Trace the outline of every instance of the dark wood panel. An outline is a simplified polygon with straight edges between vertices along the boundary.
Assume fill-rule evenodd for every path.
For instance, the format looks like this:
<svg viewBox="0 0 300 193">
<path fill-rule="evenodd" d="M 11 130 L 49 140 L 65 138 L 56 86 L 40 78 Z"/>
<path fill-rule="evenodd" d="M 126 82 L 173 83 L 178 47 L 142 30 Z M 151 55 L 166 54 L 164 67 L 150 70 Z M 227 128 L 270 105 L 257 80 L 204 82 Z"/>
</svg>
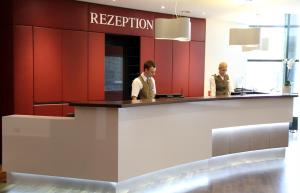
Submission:
<svg viewBox="0 0 300 193">
<path fill-rule="evenodd" d="M 60 1 L 56 0 L 55 1 L 51 0 L 14 0 L 14 23 L 21 25 L 28 25 L 48 27 L 53 27 L 66 29 L 81 30 L 87 30 L 88 22 L 88 6 L 86 3 L 82 3 L 77 1 L 63 0 Z"/>
<path fill-rule="evenodd" d="M 14 109 L 13 105 L 14 101 L 14 93 L 13 88 L 14 90 L 13 79 L 14 75 L 13 58 L 13 27 L 9 26 L 4 27 L 0 29 L 0 83 L 0 95 L 1 103 L 0 107 L 1 111 L 1 116 L 12 114 L 14 113 Z"/>
<path fill-rule="evenodd" d="M 16 114 L 33 114 L 33 32 L 32 27 L 24 26 L 14 26 L 14 42 L 13 46 L 14 60 L 14 110 Z"/>
<path fill-rule="evenodd" d="M 89 60 L 88 75 L 88 99 L 91 100 L 104 100 L 104 66 L 105 42 L 105 38 L 103 33 L 91 33 L 93 32 L 89 33 L 89 57 L 88 62 Z"/>
<path fill-rule="evenodd" d="M 175 93 L 180 93 L 185 96 L 188 96 L 188 92 L 189 72 L 189 42 L 185 42 L 173 41 L 173 79 L 172 92 Z"/>
<path fill-rule="evenodd" d="M 155 40 L 155 61 L 157 65 L 157 69 L 155 77 L 157 92 L 158 93 L 171 93 L 172 91 L 172 41 L 168 40 Z"/>
<path fill-rule="evenodd" d="M 35 115 L 46 116 L 62 116 L 62 105 L 60 104 L 55 104 L 57 105 L 52 104 L 50 105 L 35 105 L 34 108 L 34 113 Z"/>
<path fill-rule="evenodd" d="M 34 30 L 34 101 L 37 102 L 58 101 L 62 101 L 62 71 L 61 56 L 62 52 L 61 45 L 61 31 L 53 29 L 45 28 L 41 28 L 35 27 Z"/>
<path fill-rule="evenodd" d="M 70 101 L 87 100 L 87 58 L 87 32 L 74 31 L 62 30 L 62 54 L 63 76 L 63 101 Z"/>
<path fill-rule="evenodd" d="M 150 37 L 141 37 L 140 42 L 140 72 L 143 72 L 144 69 L 143 68 L 145 61 L 150 60 L 154 60 L 154 38 Z"/>
<path fill-rule="evenodd" d="M 205 51 L 205 44 L 206 43 L 202 42 L 191 41 L 190 44 L 190 59 L 189 78 L 189 96 L 203 96 L 204 92 L 204 71 Z"/>
</svg>

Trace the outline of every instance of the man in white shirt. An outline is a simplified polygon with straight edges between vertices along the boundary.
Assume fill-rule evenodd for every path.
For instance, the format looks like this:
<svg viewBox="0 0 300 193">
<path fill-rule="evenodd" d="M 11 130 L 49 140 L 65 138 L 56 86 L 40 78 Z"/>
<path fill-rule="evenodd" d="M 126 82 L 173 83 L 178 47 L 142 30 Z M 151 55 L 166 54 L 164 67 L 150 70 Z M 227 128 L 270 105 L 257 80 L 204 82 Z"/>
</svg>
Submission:
<svg viewBox="0 0 300 193">
<path fill-rule="evenodd" d="M 231 81 L 230 80 L 228 75 L 227 74 L 227 63 L 223 62 L 222 61 L 219 65 L 218 70 L 219 68 L 219 73 L 217 74 L 212 75 L 210 79 L 210 96 L 229 96 L 232 91 Z"/>
<path fill-rule="evenodd" d="M 156 70 L 156 66 L 154 62 L 150 60 L 149 60 L 144 63 L 144 71 L 139 77 L 135 78 L 133 82 L 132 83 L 132 89 L 131 96 L 132 100 L 143 99 L 154 99 L 156 92 L 156 90 L 155 81 L 153 77 L 155 74 Z"/>
</svg>

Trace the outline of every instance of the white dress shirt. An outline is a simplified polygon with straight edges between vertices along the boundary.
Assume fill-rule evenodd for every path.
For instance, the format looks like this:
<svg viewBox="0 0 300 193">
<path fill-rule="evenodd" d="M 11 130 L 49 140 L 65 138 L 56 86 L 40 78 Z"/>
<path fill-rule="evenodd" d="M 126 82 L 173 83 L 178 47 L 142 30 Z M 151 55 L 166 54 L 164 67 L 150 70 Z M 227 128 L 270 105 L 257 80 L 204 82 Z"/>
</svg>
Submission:
<svg viewBox="0 0 300 193">
<path fill-rule="evenodd" d="M 134 79 L 132 83 L 132 89 L 131 96 L 139 97 L 138 96 L 138 95 L 140 91 L 143 87 L 143 85 L 140 79 L 138 78 L 140 77 L 138 77 Z M 150 80 L 152 81 L 153 85 L 153 91 L 155 95 L 156 93 L 156 88 L 155 81 L 153 77 L 151 77 Z M 141 75 L 144 81 L 147 82 L 147 78 L 144 74 L 143 72 Z"/>
<path fill-rule="evenodd" d="M 210 96 L 216 96 L 216 87 L 214 75 L 213 74 L 210 78 Z M 233 92 L 232 85 L 232 84 L 230 80 L 230 79 L 229 77 L 228 83 L 229 91 L 232 92 Z M 224 81 L 224 77 L 222 76 L 218 73 L 217 76 L 219 75 Z"/>
</svg>

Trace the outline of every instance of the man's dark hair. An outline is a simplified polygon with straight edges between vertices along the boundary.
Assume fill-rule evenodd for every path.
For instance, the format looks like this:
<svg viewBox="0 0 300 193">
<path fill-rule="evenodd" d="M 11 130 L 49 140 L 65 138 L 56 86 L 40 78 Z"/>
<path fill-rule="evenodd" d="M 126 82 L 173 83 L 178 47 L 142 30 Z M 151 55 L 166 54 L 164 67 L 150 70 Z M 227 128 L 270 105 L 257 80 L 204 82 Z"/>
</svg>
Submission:
<svg viewBox="0 0 300 193">
<path fill-rule="evenodd" d="M 144 65 L 144 70 L 147 69 L 149 70 L 151 67 L 156 68 L 156 64 L 151 60 L 149 60 L 145 62 Z"/>
</svg>

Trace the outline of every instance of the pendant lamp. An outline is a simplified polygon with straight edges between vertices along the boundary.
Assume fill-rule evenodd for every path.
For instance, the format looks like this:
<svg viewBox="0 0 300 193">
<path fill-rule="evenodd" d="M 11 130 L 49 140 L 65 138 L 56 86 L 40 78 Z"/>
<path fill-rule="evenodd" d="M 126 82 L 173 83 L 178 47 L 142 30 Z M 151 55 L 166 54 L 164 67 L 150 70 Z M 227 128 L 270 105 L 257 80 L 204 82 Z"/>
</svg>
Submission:
<svg viewBox="0 0 300 193">
<path fill-rule="evenodd" d="M 231 31 L 230 32 L 229 45 L 259 45 L 260 43 L 260 28 L 233 28 L 229 30 Z"/>
<path fill-rule="evenodd" d="M 190 41 L 191 39 L 191 25 L 190 18 L 184 17 L 178 17 L 170 19 L 166 18 L 159 18 L 155 19 L 155 39 L 175 40 L 182 41 Z"/>
</svg>

